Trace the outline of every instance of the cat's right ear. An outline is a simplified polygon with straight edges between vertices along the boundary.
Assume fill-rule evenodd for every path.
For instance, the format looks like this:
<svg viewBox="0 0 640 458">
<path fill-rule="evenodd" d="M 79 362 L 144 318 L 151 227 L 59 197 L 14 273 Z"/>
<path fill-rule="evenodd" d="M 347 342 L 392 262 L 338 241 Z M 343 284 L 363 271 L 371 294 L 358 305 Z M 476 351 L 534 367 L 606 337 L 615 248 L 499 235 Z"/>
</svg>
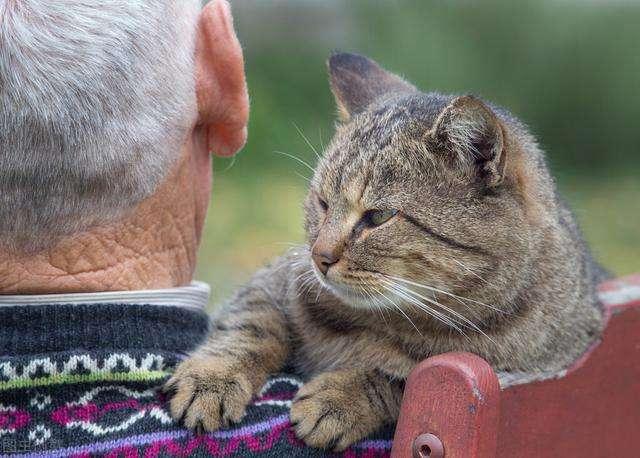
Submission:
<svg viewBox="0 0 640 458">
<path fill-rule="evenodd" d="M 352 116 L 365 110 L 372 102 L 386 95 L 415 92 L 416 88 L 398 76 L 381 68 L 376 62 L 361 55 L 346 53 L 333 53 L 328 61 L 328 65 L 331 88 L 336 100 L 340 117 L 344 121 L 348 121 Z"/>
<path fill-rule="evenodd" d="M 505 141 L 502 124 L 492 109 L 479 99 L 473 96 L 461 96 L 456 98 L 444 109 L 436 120 L 431 132 L 432 138 L 450 152 L 452 157 L 460 164 L 472 165 L 475 171 L 488 187 L 496 187 L 504 180 L 506 163 Z"/>
</svg>

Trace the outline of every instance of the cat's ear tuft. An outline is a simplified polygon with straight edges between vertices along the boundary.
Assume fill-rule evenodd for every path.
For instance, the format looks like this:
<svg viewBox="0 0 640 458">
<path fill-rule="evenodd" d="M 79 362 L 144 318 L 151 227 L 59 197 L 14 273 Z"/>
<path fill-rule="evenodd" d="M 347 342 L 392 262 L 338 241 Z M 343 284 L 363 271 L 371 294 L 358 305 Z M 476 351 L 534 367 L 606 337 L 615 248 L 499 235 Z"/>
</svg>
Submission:
<svg viewBox="0 0 640 458">
<path fill-rule="evenodd" d="M 453 100 L 441 113 L 435 123 L 432 132 L 435 139 L 454 155 L 453 159 L 462 164 L 472 164 L 482 180 L 490 187 L 497 187 L 503 180 L 505 172 L 506 155 L 504 149 L 504 137 L 501 122 L 490 107 L 474 96 L 461 96 Z"/>
<path fill-rule="evenodd" d="M 336 52 L 329 57 L 328 64 L 331 88 L 335 97 L 341 119 L 346 122 L 355 114 L 362 112 L 374 101 L 382 96 L 400 93 L 410 93 L 416 91 L 415 87 L 396 75 L 385 70 L 372 60 L 361 55 Z"/>
</svg>

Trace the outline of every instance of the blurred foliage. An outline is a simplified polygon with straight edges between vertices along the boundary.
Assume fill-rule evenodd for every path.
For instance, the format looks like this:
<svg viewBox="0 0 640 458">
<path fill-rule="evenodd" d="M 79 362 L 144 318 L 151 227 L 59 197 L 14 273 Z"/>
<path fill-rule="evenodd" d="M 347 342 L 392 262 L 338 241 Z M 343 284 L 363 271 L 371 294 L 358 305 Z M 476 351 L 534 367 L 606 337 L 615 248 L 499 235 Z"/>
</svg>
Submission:
<svg viewBox="0 0 640 458">
<path fill-rule="evenodd" d="M 236 26 L 244 48 L 252 105 L 249 143 L 235 160 L 215 160 L 214 194 L 200 257 L 198 277 L 213 284 L 216 298 L 222 297 L 268 259 L 285 250 L 288 244 L 303 241 L 301 208 L 306 182 L 298 175 L 311 173 L 304 165 L 274 152 L 285 151 L 313 164 L 316 157 L 301 133 L 320 151 L 331 135 L 336 112 L 326 79 L 325 60 L 334 49 L 364 53 L 424 89 L 455 93 L 474 93 L 505 107 L 528 124 L 543 146 L 562 190 L 573 206 L 587 238 L 600 260 L 618 275 L 640 270 L 640 110 L 640 2 L 599 0 L 471 1 L 271 0 L 236 0 L 233 4 Z"/>
</svg>

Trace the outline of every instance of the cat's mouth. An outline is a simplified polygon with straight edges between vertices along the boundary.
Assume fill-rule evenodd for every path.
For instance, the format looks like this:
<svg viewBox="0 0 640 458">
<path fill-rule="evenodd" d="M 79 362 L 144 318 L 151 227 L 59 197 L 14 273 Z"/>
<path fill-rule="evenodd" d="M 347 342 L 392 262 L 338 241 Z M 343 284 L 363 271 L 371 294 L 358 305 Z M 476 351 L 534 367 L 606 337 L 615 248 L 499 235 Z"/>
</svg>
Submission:
<svg viewBox="0 0 640 458">
<path fill-rule="evenodd" d="M 379 272 L 362 270 L 357 271 L 343 272 L 342 269 L 330 269 L 326 274 L 322 274 L 312 261 L 312 266 L 314 273 L 321 285 L 347 304 L 356 308 L 364 308 L 368 309 L 375 308 L 377 304 L 384 303 L 387 299 L 382 291 L 383 289 L 380 283 L 380 278 L 385 276 Z"/>
</svg>

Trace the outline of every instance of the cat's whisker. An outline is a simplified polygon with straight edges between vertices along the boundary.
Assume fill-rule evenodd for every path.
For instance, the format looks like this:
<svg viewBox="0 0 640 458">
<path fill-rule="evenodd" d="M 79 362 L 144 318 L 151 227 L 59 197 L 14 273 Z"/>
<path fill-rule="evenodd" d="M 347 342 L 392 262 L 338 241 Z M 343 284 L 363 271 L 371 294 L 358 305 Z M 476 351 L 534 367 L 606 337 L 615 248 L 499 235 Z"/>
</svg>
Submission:
<svg viewBox="0 0 640 458">
<path fill-rule="evenodd" d="M 313 285 L 313 280 L 309 279 L 308 279 L 303 282 L 303 283 L 299 289 L 299 293 L 304 296 L 308 296 L 310 292 Z"/>
<path fill-rule="evenodd" d="M 302 281 L 299 281 L 293 284 L 292 285 L 293 288 L 295 288 L 297 294 L 302 295 L 304 288 L 306 284 L 307 280 L 305 277 Z"/>
<path fill-rule="evenodd" d="M 318 160 L 322 159 L 317 150 L 314 146 L 304 134 L 297 124 L 294 121 L 293 124 L 297 131 L 304 140 L 306 143 L 312 150 L 316 156 Z"/>
<path fill-rule="evenodd" d="M 300 247 L 294 244 L 294 247 L 287 251 L 296 257 L 292 260 L 290 265 L 297 269 L 302 267 L 306 270 L 311 270 L 309 255 L 306 249 Z M 286 263 L 282 265 L 286 265 Z"/>
<path fill-rule="evenodd" d="M 434 318 L 457 331 L 466 338 L 470 340 L 467 334 L 462 330 L 460 326 L 467 327 L 462 324 L 457 322 L 423 303 L 399 289 L 392 283 L 388 283 L 389 286 L 382 286 L 384 287 L 399 297 L 410 303 Z"/>
<path fill-rule="evenodd" d="M 386 323 L 380 304 L 373 295 L 366 287 L 361 285 L 362 286 L 358 286 L 358 289 L 362 291 L 363 295 L 364 295 L 370 300 L 372 304 L 376 309 L 376 310 L 380 315 L 381 319 Z"/>
<path fill-rule="evenodd" d="M 295 259 L 292 261 L 296 263 L 300 266 L 301 265 L 305 266 L 309 269 L 311 269 L 311 262 L 312 262 L 310 254 L 307 248 L 296 247 L 290 250 Z"/>
<path fill-rule="evenodd" d="M 304 175 L 296 171 L 293 172 L 293 173 L 304 180 L 308 183 L 311 183 L 311 178 L 307 177 Z"/>
<path fill-rule="evenodd" d="M 385 297 L 395 309 L 403 315 L 416 330 L 420 335 L 420 336 L 424 336 L 423 335 L 422 333 L 411 319 L 396 303 L 390 300 L 383 293 L 383 297 Z M 383 288 L 387 290 L 393 294 L 395 294 L 394 290 L 387 287 L 388 286 L 382 285 Z"/>
<path fill-rule="evenodd" d="M 496 342 L 480 328 L 475 323 L 458 312 L 442 304 L 435 300 L 432 300 L 416 292 L 409 288 L 405 287 L 401 285 L 396 285 L 400 288 L 407 293 L 430 303 L 441 308 L 447 312 L 453 315 L 468 325 L 467 327 L 469 327 L 481 334 L 493 343 Z"/>
<path fill-rule="evenodd" d="M 372 298 L 378 303 L 379 303 L 383 310 L 383 312 L 387 312 L 389 319 L 390 315 L 389 311 L 392 310 L 387 304 L 378 297 L 377 297 L 372 294 Z M 373 291 L 379 296 L 382 296 L 386 298 L 377 288 L 373 287 Z M 385 323 L 388 327 L 388 323 L 385 319 Z"/>
<path fill-rule="evenodd" d="M 433 274 L 433 273 L 430 269 L 419 266 L 416 266 L 416 275 L 421 276 L 426 278 Z M 448 287 L 456 289 L 463 289 L 466 285 L 454 281 L 449 279 L 448 283 Z M 452 258 L 442 254 L 443 259 L 451 262 Z M 384 274 L 388 278 L 394 278 L 390 276 L 385 274 Z M 395 278 L 400 278 L 399 276 Z M 426 286 L 428 285 L 423 285 Z"/>
<path fill-rule="evenodd" d="M 314 274 L 312 270 L 307 270 L 301 274 L 294 280 L 293 284 L 297 286 L 297 290 L 299 294 L 304 295 L 308 294 L 316 279 Z"/>
<path fill-rule="evenodd" d="M 298 273 L 298 275 L 306 274 L 308 273 L 310 269 L 304 268 L 304 266 L 293 266 L 293 268 L 289 267 L 291 266 L 283 265 L 276 267 L 273 271 L 276 273 L 280 272 L 281 270 L 286 268 L 290 268 L 292 272 L 297 273 Z M 300 278 L 294 278 L 294 281 L 298 280 Z"/>
<path fill-rule="evenodd" d="M 389 317 L 388 312 L 389 308 L 382 302 L 377 298 L 372 298 L 378 305 L 379 309 L 380 308 L 382 320 L 387 328 L 389 326 L 388 317 Z"/>
<path fill-rule="evenodd" d="M 452 298 L 457 302 L 463 306 L 476 318 L 478 318 L 478 314 L 476 310 L 475 310 L 466 303 L 459 297 L 454 295 Z M 436 288 L 432 289 L 434 290 L 428 290 L 431 294 L 433 302 L 434 300 L 437 304 L 442 305 L 437 301 L 436 294 Z M 411 291 L 415 293 L 415 291 L 411 290 Z"/>
<path fill-rule="evenodd" d="M 383 288 L 392 293 L 392 294 L 405 302 L 407 302 L 433 318 L 444 323 L 446 325 L 455 329 L 457 327 L 452 323 L 447 320 L 446 317 L 438 316 L 437 312 L 430 308 L 426 307 L 422 304 L 405 295 L 402 291 L 395 289 L 397 288 L 388 287 L 383 285 Z M 395 304 L 394 305 L 398 311 L 399 310 L 402 314 L 406 316 L 401 307 Z M 458 329 L 458 332 L 464 333 Z"/>
<path fill-rule="evenodd" d="M 304 262 L 295 260 L 290 264 L 283 263 L 272 271 L 277 272 L 283 268 L 289 268 L 293 267 L 293 269 L 300 269 L 300 273 L 298 277 L 294 279 L 294 282 L 298 280 L 303 275 L 312 274 L 313 272 L 311 266 Z"/>
<path fill-rule="evenodd" d="M 463 306 L 471 313 L 474 318 L 478 319 L 479 317 L 478 312 L 476 309 L 457 297 L 453 297 L 454 300 Z M 437 301 L 436 292 L 432 291 L 429 291 L 433 300 Z"/>
<path fill-rule="evenodd" d="M 305 282 L 309 282 L 316 281 L 315 275 L 312 270 L 307 270 L 305 273 L 305 277 L 303 277 Z"/>
<path fill-rule="evenodd" d="M 283 264 L 273 268 L 273 272 L 277 274 L 278 273 L 284 269 L 291 268 L 291 266 L 286 264 Z M 300 270 L 301 272 L 302 274 L 303 272 L 308 269 L 299 269 L 303 266 L 294 266 L 293 271 L 297 271 Z"/>
<path fill-rule="evenodd" d="M 422 302 L 401 289 L 396 285 L 391 284 L 391 287 L 394 288 L 397 295 L 404 300 L 417 307 L 448 326 L 449 326 L 466 336 L 466 334 L 459 328 L 464 328 L 471 329 L 471 327 L 464 323 L 460 322 L 454 318 L 446 315 Z"/>
<path fill-rule="evenodd" d="M 419 283 L 399 277 L 388 275 L 384 275 L 386 278 L 399 281 L 410 285 L 429 290 L 454 298 L 484 306 L 499 313 L 508 314 L 508 312 L 500 309 L 494 306 L 486 304 L 482 302 L 475 300 L 456 295 L 452 293 L 430 286 Z"/>
<path fill-rule="evenodd" d="M 371 285 L 369 285 L 370 289 L 368 289 L 368 291 L 373 300 L 380 304 L 382 308 L 383 308 L 388 311 L 389 309 L 388 305 L 383 302 L 378 296 L 382 295 L 379 290 Z"/>
<path fill-rule="evenodd" d="M 310 270 L 306 270 L 297 276 L 293 281 L 294 284 L 301 280 L 303 278 L 311 274 L 312 273 Z"/>
<path fill-rule="evenodd" d="M 462 267 L 464 269 L 472 275 L 474 276 L 486 284 L 493 287 L 493 288 L 497 288 L 494 285 L 475 272 L 471 269 L 469 268 L 460 261 L 452 258 L 451 260 Z"/>
<path fill-rule="evenodd" d="M 297 248 L 300 246 L 299 243 L 288 242 L 284 241 L 275 241 L 270 243 L 277 245 L 281 245 L 286 246 L 292 248 Z"/>
<path fill-rule="evenodd" d="M 431 304 L 432 304 L 443 309 L 449 313 L 460 319 L 465 323 L 466 323 L 473 328 L 475 324 L 459 313 L 444 305 L 440 303 L 434 298 L 430 299 L 411 289 L 401 284 L 395 283 L 393 286 L 397 287 L 404 292 L 418 299 L 424 300 Z"/>
<path fill-rule="evenodd" d="M 322 282 L 317 282 L 317 292 L 315 300 L 316 304 L 318 302 L 321 293 L 324 288 L 324 286 Z M 315 279 L 315 275 L 314 273 L 314 277 Z"/>
<path fill-rule="evenodd" d="M 302 159 L 292 154 L 280 151 L 274 151 L 274 153 L 282 155 L 296 161 L 302 165 L 303 165 L 308 168 L 311 172 L 315 172 L 315 169 L 305 161 Z"/>
<path fill-rule="evenodd" d="M 321 127 L 318 127 L 318 133 L 321 149 L 322 147 L 322 151 L 326 150 L 323 138 L 322 131 Z"/>
<path fill-rule="evenodd" d="M 485 334 L 475 323 L 454 310 L 442 304 L 435 299 L 430 299 L 409 288 L 407 288 L 404 286 L 399 284 L 396 286 L 403 289 L 406 293 L 417 297 L 443 309 L 456 317 L 463 322 L 461 322 L 448 316 L 449 320 L 450 319 L 461 326 L 470 329 L 474 330 L 483 334 L 490 340 L 493 341 L 490 337 Z M 468 309 L 473 313 L 473 311 L 467 304 L 461 303 Z"/>
</svg>

